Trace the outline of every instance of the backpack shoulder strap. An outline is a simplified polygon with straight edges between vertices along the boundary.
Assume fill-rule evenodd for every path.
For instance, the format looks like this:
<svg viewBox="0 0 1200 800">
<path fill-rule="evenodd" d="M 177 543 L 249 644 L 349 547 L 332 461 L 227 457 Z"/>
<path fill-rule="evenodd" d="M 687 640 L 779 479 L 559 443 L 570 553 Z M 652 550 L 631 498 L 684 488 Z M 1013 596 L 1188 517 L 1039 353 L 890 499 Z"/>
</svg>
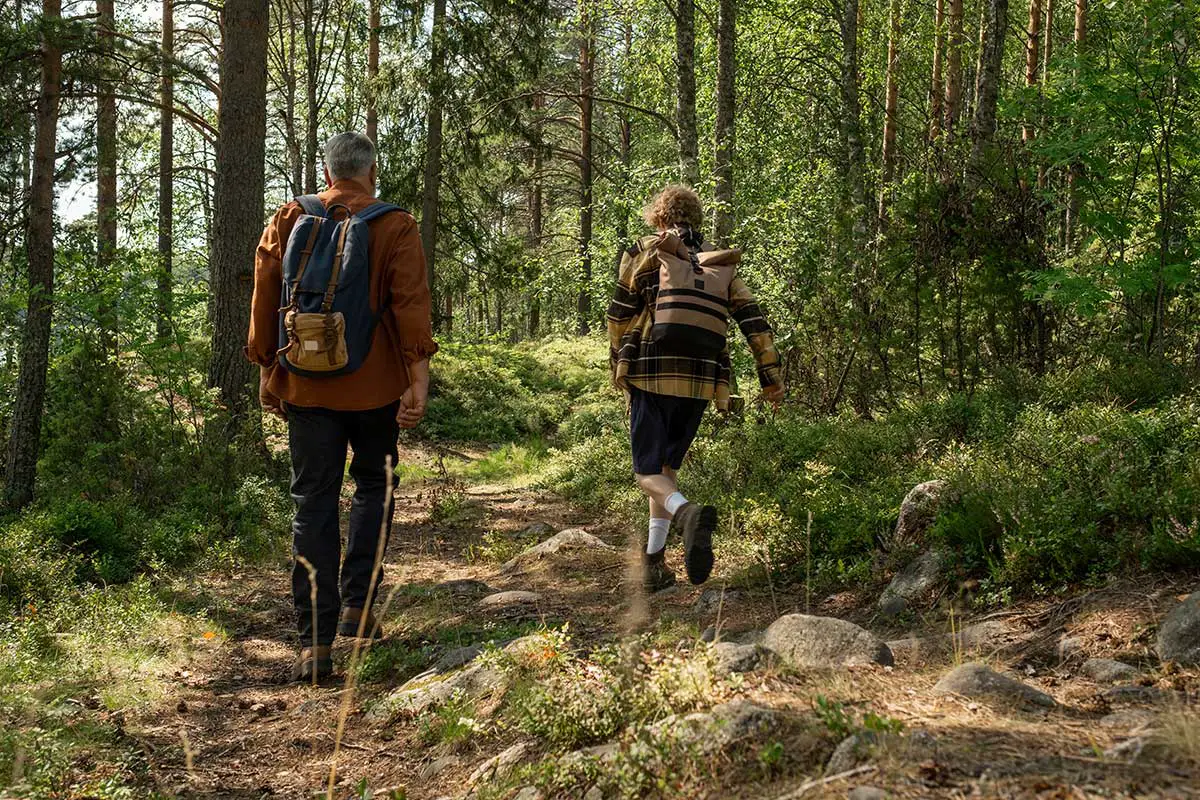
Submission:
<svg viewBox="0 0 1200 800">
<path fill-rule="evenodd" d="M 306 214 L 322 218 L 327 218 L 327 213 L 325 207 L 317 195 L 313 194 L 296 196 L 295 200 Z"/>
<path fill-rule="evenodd" d="M 397 211 L 401 211 L 407 213 L 404 209 L 396 205 L 385 202 L 376 202 L 355 214 L 355 216 L 365 222 L 369 222 L 385 214 Z"/>
</svg>

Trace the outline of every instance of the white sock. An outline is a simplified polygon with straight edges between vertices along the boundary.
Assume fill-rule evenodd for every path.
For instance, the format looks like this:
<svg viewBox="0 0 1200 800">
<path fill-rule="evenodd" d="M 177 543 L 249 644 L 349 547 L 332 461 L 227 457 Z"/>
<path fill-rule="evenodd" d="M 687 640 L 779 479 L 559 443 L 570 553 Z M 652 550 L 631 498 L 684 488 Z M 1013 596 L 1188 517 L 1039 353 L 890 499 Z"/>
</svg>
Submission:
<svg viewBox="0 0 1200 800">
<path fill-rule="evenodd" d="M 665 499 L 664 506 L 667 512 L 673 516 L 682 506 L 689 502 L 680 492 L 676 491 Z"/>
<path fill-rule="evenodd" d="M 647 555 L 652 555 L 662 550 L 665 546 L 668 535 L 671 520 L 667 519 L 654 518 L 650 518 L 649 523 L 649 530 L 646 551 Z"/>
</svg>

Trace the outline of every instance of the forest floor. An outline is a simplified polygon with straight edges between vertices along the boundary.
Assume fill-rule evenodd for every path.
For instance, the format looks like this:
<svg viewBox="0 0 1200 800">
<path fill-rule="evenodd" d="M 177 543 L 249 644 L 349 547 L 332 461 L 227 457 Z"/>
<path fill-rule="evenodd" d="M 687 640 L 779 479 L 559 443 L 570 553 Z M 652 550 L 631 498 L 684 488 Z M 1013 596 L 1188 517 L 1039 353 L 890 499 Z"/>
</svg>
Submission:
<svg viewBox="0 0 1200 800">
<path fill-rule="evenodd" d="M 83 697 L 79 703 L 115 726 L 138 759 L 144 787 L 171 797 L 208 798 L 314 797 L 322 792 L 336 763 L 336 797 L 514 797 L 520 787 L 503 781 L 499 770 L 472 786 L 469 779 L 486 760 L 524 741 L 521 762 L 553 762 L 561 751 L 527 725 L 506 722 L 502 688 L 486 696 L 452 699 L 453 714 L 430 711 L 410 717 L 372 713 L 381 699 L 454 648 L 567 627 L 571 648 L 583 661 L 600 644 L 636 641 L 643 651 L 676 654 L 704 651 L 700 632 L 714 624 L 722 638 L 764 628 L 782 614 L 798 610 L 853 620 L 896 645 L 896 664 L 815 673 L 771 665 L 707 684 L 697 709 L 740 697 L 773 711 L 781 723 L 735 747 L 710 749 L 685 764 L 642 766 L 664 773 L 658 793 L 681 797 L 844 798 L 854 787 L 875 786 L 891 797 L 1027 797 L 1031 798 L 1200 797 L 1200 723 L 1185 701 L 1200 689 L 1200 675 L 1148 666 L 1120 692 L 1082 676 L 1077 667 L 1086 656 L 1105 656 L 1150 665 L 1150 631 L 1176 597 L 1191 588 L 1183 580 L 1123 581 L 1070 598 L 1022 603 L 980 619 L 947 617 L 940 609 L 891 627 L 873 618 L 874 595 L 853 593 L 806 599 L 803 589 L 748 584 L 719 562 L 714 577 L 704 588 L 684 583 L 678 550 L 670 553 L 682 581 L 678 588 L 648 599 L 633 578 L 640 533 L 576 511 L 555 498 L 518 483 L 468 485 L 442 479 L 402 485 L 381 595 L 391 599 L 381 618 L 388 638 L 372 646 L 352 692 L 343 676 L 317 687 L 288 683 L 295 639 L 286 567 L 270 564 L 195 576 L 175 587 L 173 601 L 180 613 L 204 615 L 212 629 L 181 627 L 178 657 L 147 664 L 144 678 L 161 685 L 124 709 Z M 1038 710 L 934 694 L 932 687 L 954 664 L 979 659 L 1055 697 L 1058 707 Z M 505 571 L 500 565 L 529 541 L 519 538 L 533 523 L 544 523 L 541 538 L 565 528 L 581 527 L 616 548 L 524 562 Z M 876 743 L 832 775 L 825 768 L 836 745 L 854 732 Z M 535 591 L 538 600 L 489 612 L 476 605 L 485 594 L 507 590 Z M 737 587 L 713 607 L 698 607 L 703 590 Z M 339 640 L 335 653 L 342 676 L 353 647 Z M 409 452 L 403 458 L 432 464 L 431 453 Z M 636 797 L 654 787 L 644 781 L 626 792 Z M 557 796 L 584 796 L 587 786 Z M 338 746 L 342 706 L 348 710 Z M 586 797 L 617 796 L 594 789 Z"/>
</svg>

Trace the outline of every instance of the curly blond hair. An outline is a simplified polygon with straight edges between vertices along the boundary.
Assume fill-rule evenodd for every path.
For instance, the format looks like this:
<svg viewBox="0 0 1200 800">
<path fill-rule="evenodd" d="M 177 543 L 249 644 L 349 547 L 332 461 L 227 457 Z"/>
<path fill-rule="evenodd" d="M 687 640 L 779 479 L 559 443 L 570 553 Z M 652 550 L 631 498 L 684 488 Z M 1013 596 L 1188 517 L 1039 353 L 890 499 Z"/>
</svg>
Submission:
<svg viewBox="0 0 1200 800">
<path fill-rule="evenodd" d="M 669 185 L 653 197 L 643 211 L 644 220 L 654 229 L 665 229 L 681 224 L 686 224 L 697 230 L 701 228 L 703 221 L 703 211 L 700 199 L 696 192 L 689 188 L 681 185 Z"/>
</svg>

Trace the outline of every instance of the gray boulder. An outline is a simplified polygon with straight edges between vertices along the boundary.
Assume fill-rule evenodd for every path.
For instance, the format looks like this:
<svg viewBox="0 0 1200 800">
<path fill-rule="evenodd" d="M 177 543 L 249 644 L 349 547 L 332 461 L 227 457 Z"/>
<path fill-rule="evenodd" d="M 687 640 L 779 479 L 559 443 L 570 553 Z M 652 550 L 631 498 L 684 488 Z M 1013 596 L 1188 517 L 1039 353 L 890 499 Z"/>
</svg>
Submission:
<svg viewBox="0 0 1200 800">
<path fill-rule="evenodd" d="M 717 706 L 707 712 L 697 712 L 681 717 L 677 715 L 666 718 L 651 726 L 650 731 L 660 736 L 670 736 L 678 741 L 698 747 L 702 754 L 715 753 L 739 741 L 766 733 L 776 726 L 778 721 L 776 712 L 743 699 L 737 699 Z"/>
<path fill-rule="evenodd" d="M 1132 666 L 1116 660 L 1100 658 L 1092 658 L 1083 663 L 1080 670 L 1083 675 L 1099 683 L 1112 683 L 1123 680 L 1130 680 L 1138 676 L 1139 671 Z"/>
<path fill-rule="evenodd" d="M 1173 661 L 1186 665 L 1200 665 L 1200 590 L 1192 594 L 1170 612 L 1159 627 L 1157 648 L 1159 657 L 1164 661 Z"/>
<path fill-rule="evenodd" d="M 946 482 L 941 480 L 933 480 L 915 486 L 904 499 L 901 505 L 896 526 L 892 534 L 882 542 L 885 550 L 894 550 L 901 547 L 914 545 L 919 546 L 924 544 L 927 532 L 936 518 L 938 512 L 947 498 L 948 486 Z"/>
<path fill-rule="evenodd" d="M 854 624 L 840 619 L 799 614 L 789 614 L 778 619 L 768 627 L 763 639 L 763 646 L 775 653 L 788 665 L 800 668 L 832 668 L 872 664 L 891 666 L 894 662 L 892 652 L 885 644 L 870 633 Z"/>
<path fill-rule="evenodd" d="M 432 666 L 431 671 L 435 674 L 442 674 L 459 668 L 473 661 L 483 650 L 482 645 L 475 644 L 452 649 L 448 651 Z"/>
<path fill-rule="evenodd" d="M 896 575 L 880 597 L 878 604 L 880 610 L 886 617 L 896 617 L 911 605 L 924 599 L 936 589 L 943 579 L 943 566 L 947 556 L 941 549 L 933 548 L 919 555 Z"/>
<path fill-rule="evenodd" d="M 491 588 L 485 582 L 474 579 L 453 579 L 437 584 L 433 587 L 434 591 L 453 596 L 461 596 L 482 595 L 491 592 Z"/>
<path fill-rule="evenodd" d="M 433 676 L 419 676 L 409 681 L 376 703 L 369 713 L 369 717 L 376 720 L 390 720 L 403 716 L 416 716 L 444 705 L 457 695 L 480 698 L 501 688 L 508 682 L 504 673 L 491 667 L 476 664 L 445 677 Z"/>
<path fill-rule="evenodd" d="M 514 572 L 523 562 L 540 559 L 572 551 L 585 551 L 613 553 L 618 549 L 579 528 L 573 528 L 564 530 L 545 540 L 527 549 L 503 565 L 501 572 Z"/>
<path fill-rule="evenodd" d="M 839 743 L 827 761 L 825 769 L 825 775 L 836 775 L 853 769 L 869 759 L 872 747 L 878 742 L 876 734 L 868 732 L 848 736 Z"/>
<path fill-rule="evenodd" d="M 1007 701 L 1050 708 L 1057 705 L 1056 701 L 1048 695 L 1024 683 L 996 672 L 982 663 L 967 663 L 956 668 L 941 678 L 933 688 L 934 694 L 945 695 L 959 695 L 970 699 Z"/>
<path fill-rule="evenodd" d="M 764 651 L 758 645 L 750 644 L 738 644 L 734 642 L 720 642 L 711 646 L 710 650 L 713 660 L 714 668 L 718 674 L 725 675 L 752 671 L 760 666 L 764 659 Z"/>
<path fill-rule="evenodd" d="M 1103 692 L 1102 697 L 1111 703 L 1126 704 L 1151 704 L 1163 702 L 1171 698 L 1173 693 L 1154 686 L 1128 685 L 1117 685 Z"/>
</svg>

